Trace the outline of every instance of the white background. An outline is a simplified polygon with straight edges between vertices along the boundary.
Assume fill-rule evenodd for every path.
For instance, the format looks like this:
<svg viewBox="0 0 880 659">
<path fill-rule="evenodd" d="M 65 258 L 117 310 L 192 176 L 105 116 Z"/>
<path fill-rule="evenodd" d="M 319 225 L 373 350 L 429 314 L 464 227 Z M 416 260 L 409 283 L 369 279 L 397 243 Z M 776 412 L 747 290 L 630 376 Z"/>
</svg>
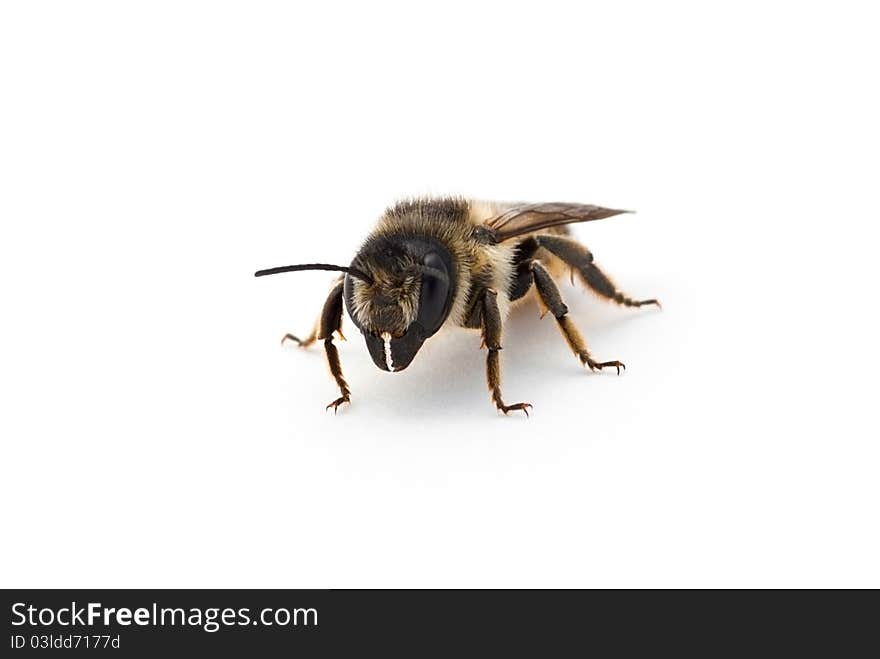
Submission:
<svg viewBox="0 0 880 659">
<path fill-rule="evenodd" d="M 880 586 L 877 390 L 878 42 L 869 3 L 439 3 L 432 7 L 410 3 L 9 3 L 0 9 L 0 147 L 2 427 L 0 585 L 117 587 L 608 586 Z M 498 415 L 488 401 L 478 335 L 464 332 L 430 340 L 408 371 L 393 375 L 376 370 L 352 324 L 341 352 L 354 403 L 335 417 L 323 409 L 337 394 L 320 352 L 278 347 L 284 331 L 306 332 L 320 308 L 332 276 L 314 272 L 254 280 L 257 268 L 311 261 L 348 262 L 384 207 L 403 195 L 450 192 L 480 198 L 579 201 L 639 211 L 575 229 L 625 291 L 663 300 L 663 311 L 617 309 L 566 283 L 562 293 L 597 357 L 626 361 L 626 375 L 585 373 L 548 319 L 531 307 L 510 318 L 503 352 L 506 398 L 535 404 L 531 419 Z"/>
</svg>

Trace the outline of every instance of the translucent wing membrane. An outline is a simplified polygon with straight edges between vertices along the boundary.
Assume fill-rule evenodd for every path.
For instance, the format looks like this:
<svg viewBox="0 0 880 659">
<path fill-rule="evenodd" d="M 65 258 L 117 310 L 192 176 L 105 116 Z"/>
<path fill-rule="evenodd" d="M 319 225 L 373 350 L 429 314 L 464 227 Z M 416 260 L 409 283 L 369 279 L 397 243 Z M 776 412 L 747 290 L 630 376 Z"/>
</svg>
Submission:
<svg viewBox="0 0 880 659">
<path fill-rule="evenodd" d="M 500 213 L 486 221 L 486 225 L 493 230 L 499 243 L 520 235 L 539 231 L 554 226 L 602 219 L 631 211 L 612 209 L 592 205 L 554 202 L 555 203 L 511 204 L 503 209 Z"/>
</svg>

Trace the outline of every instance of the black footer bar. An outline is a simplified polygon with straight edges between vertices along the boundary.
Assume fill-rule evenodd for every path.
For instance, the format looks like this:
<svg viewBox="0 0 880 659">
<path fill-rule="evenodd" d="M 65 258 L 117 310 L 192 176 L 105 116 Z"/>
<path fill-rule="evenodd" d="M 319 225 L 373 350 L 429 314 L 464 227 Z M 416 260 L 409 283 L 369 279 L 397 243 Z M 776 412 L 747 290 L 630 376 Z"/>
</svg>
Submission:
<svg viewBox="0 0 880 659">
<path fill-rule="evenodd" d="M 800 649 L 837 654 L 877 646 L 869 635 L 879 610 L 875 591 L 598 591 L 334 590 L 10 590 L 4 591 L 7 623 L 4 657 L 36 652 L 97 652 L 107 656 L 154 656 L 158 653 L 239 653 L 254 656 L 269 652 L 302 653 L 307 656 L 337 656 L 341 653 L 381 652 L 383 656 L 419 657 L 427 653 L 458 654 L 524 652 L 538 656 L 570 655 L 572 651 L 624 653 L 668 651 L 709 654 L 720 651 L 788 653 Z"/>
</svg>

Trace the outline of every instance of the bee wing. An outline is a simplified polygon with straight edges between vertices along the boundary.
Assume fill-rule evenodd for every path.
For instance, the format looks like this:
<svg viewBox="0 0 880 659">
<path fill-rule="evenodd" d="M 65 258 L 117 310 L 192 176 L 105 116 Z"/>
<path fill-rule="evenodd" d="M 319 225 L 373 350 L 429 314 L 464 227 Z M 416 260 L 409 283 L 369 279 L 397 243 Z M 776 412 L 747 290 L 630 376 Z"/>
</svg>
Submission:
<svg viewBox="0 0 880 659">
<path fill-rule="evenodd" d="M 485 224 L 493 230 L 499 243 L 520 235 L 539 231 L 553 226 L 597 220 L 632 211 L 618 210 L 583 204 L 551 202 L 552 203 L 533 203 L 501 204 L 495 205 L 498 213 L 486 220 Z"/>
</svg>

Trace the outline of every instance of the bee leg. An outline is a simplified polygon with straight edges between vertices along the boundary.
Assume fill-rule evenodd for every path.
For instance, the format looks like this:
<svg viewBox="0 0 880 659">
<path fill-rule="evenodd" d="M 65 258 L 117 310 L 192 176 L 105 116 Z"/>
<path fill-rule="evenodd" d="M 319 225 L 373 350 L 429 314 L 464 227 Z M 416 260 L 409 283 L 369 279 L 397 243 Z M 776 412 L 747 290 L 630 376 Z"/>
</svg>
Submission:
<svg viewBox="0 0 880 659">
<path fill-rule="evenodd" d="M 305 339 L 301 339 L 290 333 L 284 335 L 281 340 L 282 345 L 289 340 L 294 342 L 301 348 L 307 348 L 313 344 L 317 340 L 318 329 L 317 324 Z"/>
<path fill-rule="evenodd" d="M 638 307 L 649 305 L 661 306 L 657 299 L 635 300 L 618 290 L 608 276 L 603 273 L 593 261 L 593 255 L 588 249 L 575 240 L 566 237 L 549 235 L 540 235 L 535 238 L 539 245 L 559 258 L 571 267 L 576 272 L 586 285 L 599 295 L 607 299 L 627 307 Z"/>
<path fill-rule="evenodd" d="M 514 410 L 522 410 L 528 417 L 528 409 L 532 407 L 530 403 L 519 403 L 507 406 L 503 401 L 500 387 L 501 375 L 500 358 L 502 326 L 501 317 L 497 302 L 497 292 L 488 288 L 483 294 L 482 317 L 483 341 L 488 350 L 487 363 L 487 381 L 491 394 L 491 398 L 498 410 L 502 411 L 505 415 Z"/>
<path fill-rule="evenodd" d="M 324 305 L 319 323 L 319 330 L 316 338 L 323 340 L 327 361 L 331 372 L 341 392 L 341 396 L 329 404 L 326 409 L 333 408 L 335 414 L 340 405 L 350 402 L 350 390 L 343 375 L 338 351 L 333 342 L 333 333 L 339 331 L 341 327 L 343 304 L 343 283 L 341 279 L 332 289 Z"/>
<path fill-rule="evenodd" d="M 568 310 L 551 275 L 539 261 L 535 260 L 531 262 L 530 266 L 535 286 L 544 305 L 555 317 L 560 329 L 569 345 L 582 364 L 587 366 L 593 371 L 602 369 L 606 367 L 615 367 L 619 376 L 621 367 L 625 369 L 625 365 L 619 361 L 598 362 L 593 359 L 581 334 L 568 316 Z"/>
</svg>

